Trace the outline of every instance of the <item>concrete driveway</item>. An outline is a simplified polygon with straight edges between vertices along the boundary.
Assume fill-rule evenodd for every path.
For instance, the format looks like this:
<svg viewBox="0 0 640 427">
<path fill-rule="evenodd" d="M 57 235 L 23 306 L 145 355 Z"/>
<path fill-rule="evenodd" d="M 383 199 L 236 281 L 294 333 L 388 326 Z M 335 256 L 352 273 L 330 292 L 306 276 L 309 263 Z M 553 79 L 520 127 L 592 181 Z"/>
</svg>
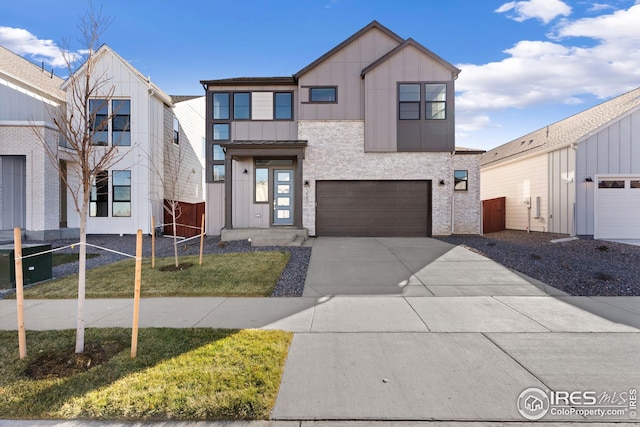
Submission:
<svg viewBox="0 0 640 427">
<path fill-rule="evenodd" d="M 303 296 L 352 295 L 452 296 L 546 295 L 543 284 L 517 274 L 495 262 L 468 250 L 432 238 L 341 238 L 321 237 L 306 241 L 313 248 Z"/>
</svg>

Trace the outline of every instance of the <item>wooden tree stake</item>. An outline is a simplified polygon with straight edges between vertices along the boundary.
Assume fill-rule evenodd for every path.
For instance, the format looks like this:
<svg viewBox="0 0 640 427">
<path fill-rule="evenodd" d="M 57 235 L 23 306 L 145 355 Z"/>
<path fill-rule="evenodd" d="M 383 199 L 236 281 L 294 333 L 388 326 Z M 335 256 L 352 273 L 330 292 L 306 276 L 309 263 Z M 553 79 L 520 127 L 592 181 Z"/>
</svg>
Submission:
<svg viewBox="0 0 640 427">
<path fill-rule="evenodd" d="M 20 359 L 24 359 L 26 356 L 26 337 L 24 321 L 24 305 L 23 282 L 22 254 L 21 237 L 21 228 L 14 228 L 14 242 L 15 268 L 16 290 L 18 325 L 19 347 L 19 351 Z"/>
<path fill-rule="evenodd" d="M 203 259 L 203 250 L 205 231 L 205 215 L 203 212 L 202 217 L 201 226 L 200 247 L 199 261 L 199 265 L 202 265 Z"/>
<path fill-rule="evenodd" d="M 140 298 L 141 278 L 142 256 L 142 230 L 138 229 L 137 233 L 136 246 L 135 280 L 134 304 L 133 321 L 132 333 L 131 352 L 131 358 L 135 358 L 137 354 L 138 328 L 139 318 L 139 308 Z"/>
</svg>

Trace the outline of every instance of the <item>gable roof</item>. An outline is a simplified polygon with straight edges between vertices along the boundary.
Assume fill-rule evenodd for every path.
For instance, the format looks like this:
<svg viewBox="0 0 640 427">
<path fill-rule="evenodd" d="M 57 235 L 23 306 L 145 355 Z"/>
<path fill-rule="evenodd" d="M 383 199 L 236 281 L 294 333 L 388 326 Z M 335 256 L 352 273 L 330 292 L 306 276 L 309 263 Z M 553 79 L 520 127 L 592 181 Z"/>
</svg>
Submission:
<svg viewBox="0 0 640 427">
<path fill-rule="evenodd" d="M 422 45 L 411 38 L 409 38 L 381 57 L 363 69 L 360 76 L 364 78 L 366 73 L 375 68 L 389 59 L 409 46 L 411 46 L 417 49 L 424 54 L 450 70 L 453 74 L 455 79 L 461 71 L 461 70 L 439 56 Z"/>
<path fill-rule="evenodd" d="M 145 76 L 124 59 L 106 44 L 103 44 L 95 53 L 96 60 L 99 60 L 101 56 L 108 54 L 112 55 L 120 61 L 135 75 L 146 84 L 153 95 L 154 96 L 167 105 L 171 107 L 172 105 L 171 97 L 161 90 L 158 86 L 151 82 L 149 78 Z M 80 74 L 86 66 L 86 62 L 74 72 L 74 75 Z M 62 88 L 66 90 L 66 88 L 69 84 L 71 79 L 69 78 L 63 83 Z"/>
<path fill-rule="evenodd" d="M 404 42 L 404 39 L 399 36 L 375 20 L 342 42 L 319 58 L 293 75 L 297 79 L 327 59 L 358 38 L 372 29 L 378 29 L 399 43 Z"/>
<path fill-rule="evenodd" d="M 37 65 L 24 58 L 4 47 L 0 46 L 0 75 L 4 76 L 16 83 L 29 87 L 45 97 L 52 98 L 63 102 L 67 99 L 61 89 L 61 85 L 65 81 L 51 72 L 46 71 L 43 67 Z"/>
<path fill-rule="evenodd" d="M 491 166 L 532 154 L 551 151 L 569 146 L 574 143 L 580 142 L 594 132 L 613 121 L 640 108 L 640 87 L 562 120 L 549 125 L 488 151 L 481 159 L 481 166 Z"/>
</svg>

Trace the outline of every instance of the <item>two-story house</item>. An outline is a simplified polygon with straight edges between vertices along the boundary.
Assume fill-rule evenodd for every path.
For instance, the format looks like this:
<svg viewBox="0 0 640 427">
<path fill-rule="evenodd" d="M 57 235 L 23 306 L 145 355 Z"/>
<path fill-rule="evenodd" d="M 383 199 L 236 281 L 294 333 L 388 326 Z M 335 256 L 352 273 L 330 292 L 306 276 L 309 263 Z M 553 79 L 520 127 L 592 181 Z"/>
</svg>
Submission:
<svg viewBox="0 0 640 427">
<path fill-rule="evenodd" d="M 223 238 L 245 238 L 266 229 L 304 230 L 315 236 L 426 236 L 456 233 L 480 233 L 479 160 L 482 151 L 455 148 L 454 82 L 461 71 L 412 39 L 403 39 L 375 20 L 291 77 L 237 78 L 201 81 L 206 89 L 208 234 L 223 234 Z"/>
</svg>

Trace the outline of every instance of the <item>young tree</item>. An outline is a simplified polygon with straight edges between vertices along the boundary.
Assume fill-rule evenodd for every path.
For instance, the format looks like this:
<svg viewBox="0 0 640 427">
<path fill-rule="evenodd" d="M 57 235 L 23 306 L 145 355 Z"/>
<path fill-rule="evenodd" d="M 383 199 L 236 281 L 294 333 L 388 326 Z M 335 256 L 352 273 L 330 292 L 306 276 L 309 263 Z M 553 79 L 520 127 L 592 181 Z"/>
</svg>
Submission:
<svg viewBox="0 0 640 427">
<path fill-rule="evenodd" d="M 111 101 L 115 89 L 106 73 L 97 69 L 99 39 L 112 20 L 102 16 L 102 10 L 96 11 L 91 4 L 86 15 L 80 18 L 79 28 L 81 36 L 82 49 L 78 55 L 70 50 L 67 43 L 63 43 L 61 48 L 66 64 L 69 76 L 66 82 L 67 103 L 65 108 L 50 111 L 55 128 L 64 142 L 62 147 L 53 147 L 37 132 L 50 160 L 60 173 L 61 180 L 68 189 L 73 201 L 73 205 L 80 218 L 80 233 L 76 343 L 75 348 L 76 353 L 82 353 L 84 349 L 85 315 L 84 311 L 86 274 L 86 226 L 89 213 L 92 188 L 103 172 L 109 171 L 120 159 L 117 142 L 104 144 L 100 137 L 108 128 L 108 124 L 115 114 L 111 111 L 104 115 L 101 110 Z M 61 168 L 58 162 L 61 158 L 67 160 L 68 168 Z"/>
</svg>

